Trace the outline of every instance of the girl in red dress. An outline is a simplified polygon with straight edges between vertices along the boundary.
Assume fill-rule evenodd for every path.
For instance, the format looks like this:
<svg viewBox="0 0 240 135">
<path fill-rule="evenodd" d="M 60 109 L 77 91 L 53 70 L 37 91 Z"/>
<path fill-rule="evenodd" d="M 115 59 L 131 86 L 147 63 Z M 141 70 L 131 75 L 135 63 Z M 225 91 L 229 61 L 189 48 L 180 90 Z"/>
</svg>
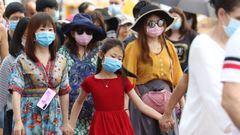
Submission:
<svg viewBox="0 0 240 135">
<path fill-rule="evenodd" d="M 122 62 L 124 55 L 124 50 L 121 41 L 114 39 L 108 39 L 104 44 L 101 49 L 99 53 L 98 61 L 97 66 L 97 74 L 86 78 L 81 85 L 82 90 L 75 102 L 72 109 L 70 119 L 70 123 L 73 128 L 75 128 L 76 122 L 84 101 L 88 94 L 92 94 L 95 108 L 96 110 L 94 114 L 89 133 L 91 135 L 135 135 L 129 118 L 126 112 L 127 108 L 124 109 L 124 93 L 128 94 L 129 97 L 140 111 L 146 115 L 155 119 L 160 123 L 162 115 L 153 109 L 142 102 L 142 101 L 136 93 L 133 84 L 127 79 L 126 75 L 126 70 L 122 66 Z M 174 124 L 170 121 L 168 125 L 161 125 L 161 128 L 168 128 Z M 127 75 L 132 75 L 129 72 Z"/>
</svg>

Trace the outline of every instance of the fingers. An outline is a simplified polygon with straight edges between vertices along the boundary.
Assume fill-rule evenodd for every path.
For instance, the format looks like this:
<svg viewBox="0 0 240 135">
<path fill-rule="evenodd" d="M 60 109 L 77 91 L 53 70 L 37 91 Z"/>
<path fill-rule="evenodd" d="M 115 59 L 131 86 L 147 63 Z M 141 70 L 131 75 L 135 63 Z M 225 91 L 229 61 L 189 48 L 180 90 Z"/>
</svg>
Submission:
<svg viewBox="0 0 240 135">
<path fill-rule="evenodd" d="M 64 135 L 74 135 L 74 130 L 71 128 L 67 129 L 64 129 L 63 131 Z"/>
<path fill-rule="evenodd" d="M 22 128 L 22 130 L 20 129 L 16 129 L 18 130 L 14 130 L 14 135 L 24 135 L 24 132 Z"/>
<path fill-rule="evenodd" d="M 174 127 L 174 121 L 166 120 L 168 121 L 163 121 L 160 123 L 158 124 L 160 124 L 160 128 L 162 132 L 167 132 Z"/>
</svg>

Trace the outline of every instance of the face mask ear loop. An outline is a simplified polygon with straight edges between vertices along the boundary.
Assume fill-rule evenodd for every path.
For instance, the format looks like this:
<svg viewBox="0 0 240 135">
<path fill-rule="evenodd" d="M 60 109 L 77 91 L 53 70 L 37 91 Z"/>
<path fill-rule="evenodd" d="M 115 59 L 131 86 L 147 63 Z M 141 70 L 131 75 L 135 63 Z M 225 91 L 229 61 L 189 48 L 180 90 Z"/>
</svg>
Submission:
<svg viewBox="0 0 240 135">
<path fill-rule="evenodd" d="M 231 17 L 225 10 L 225 13 L 224 13 L 227 17 L 229 20 L 230 23 Z M 221 22 L 223 22 L 223 26 L 227 27 L 229 25 L 227 24 L 223 21 Z"/>
</svg>

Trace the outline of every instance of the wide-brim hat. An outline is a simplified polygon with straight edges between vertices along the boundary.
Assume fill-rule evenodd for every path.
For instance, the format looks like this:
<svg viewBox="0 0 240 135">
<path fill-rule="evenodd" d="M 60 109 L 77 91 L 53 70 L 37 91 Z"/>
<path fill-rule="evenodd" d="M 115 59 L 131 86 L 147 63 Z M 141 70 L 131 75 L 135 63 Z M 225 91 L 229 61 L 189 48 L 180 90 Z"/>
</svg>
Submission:
<svg viewBox="0 0 240 135">
<path fill-rule="evenodd" d="M 93 24 L 92 19 L 89 15 L 82 14 L 78 13 L 80 14 L 76 14 L 73 19 L 69 24 L 65 24 L 62 28 L 64 34 L 68 35 L 72 33 L 70 32 L 75 28 L 79 26 L 83 26 L 87 28 L 88 29 L 93 31 L 93 40 L 96 41 L 100 41 L 106 38 L 106 33 L 102 28 L 98 27 L 97 26 Z"/>
<path fill-rule="evenodd" d="M 132 27 L 131 29 L 137 32 L 138 32 L 139 28 L 144 26 L 140 26 L 141 24 L 139 23 L 143 21 L 142 20 L 146 15 L 153 14 L 158 16 L 162 19 L 164 19 L 166 23 L 166 27 L 165 31 L 168 31 L 166 30 L 170 29 L 171 25 L 174 23 L 175 19 L 167 12 L 161 9 L 157 6 L 152 4 L 147 4 L 142 8 L 141 8 L 139 12 L 139 16 L 135 21 L 135 22 Z"/>
<path fill-rule="evenodd" d="M 109 32 L 109 30 L 113 30 L 117 31 L 119 23 L 119 21 L 117 17 L 114 17 L 109 14 L 107 8 L 101 8 L 103 9 L 98 8 L 100 9 L 96 9 L 94 10 L 102 14 L 103 17 L 105 22 L 107 22 L 108 25 L 109 23 L 108 30 Z"/>
</svg>

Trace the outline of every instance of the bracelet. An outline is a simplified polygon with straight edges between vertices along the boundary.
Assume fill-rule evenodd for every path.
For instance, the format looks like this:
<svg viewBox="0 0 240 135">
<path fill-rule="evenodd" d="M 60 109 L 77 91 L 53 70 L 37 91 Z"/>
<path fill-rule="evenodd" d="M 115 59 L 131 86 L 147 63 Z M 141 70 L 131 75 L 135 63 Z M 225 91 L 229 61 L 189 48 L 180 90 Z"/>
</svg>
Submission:
<svg viewBox="0 0 240 135">
<path fill-rule="evenodd" d="M 130 109 L 124 109 L 124 111 L 128 111 Z"/>
</svg>

